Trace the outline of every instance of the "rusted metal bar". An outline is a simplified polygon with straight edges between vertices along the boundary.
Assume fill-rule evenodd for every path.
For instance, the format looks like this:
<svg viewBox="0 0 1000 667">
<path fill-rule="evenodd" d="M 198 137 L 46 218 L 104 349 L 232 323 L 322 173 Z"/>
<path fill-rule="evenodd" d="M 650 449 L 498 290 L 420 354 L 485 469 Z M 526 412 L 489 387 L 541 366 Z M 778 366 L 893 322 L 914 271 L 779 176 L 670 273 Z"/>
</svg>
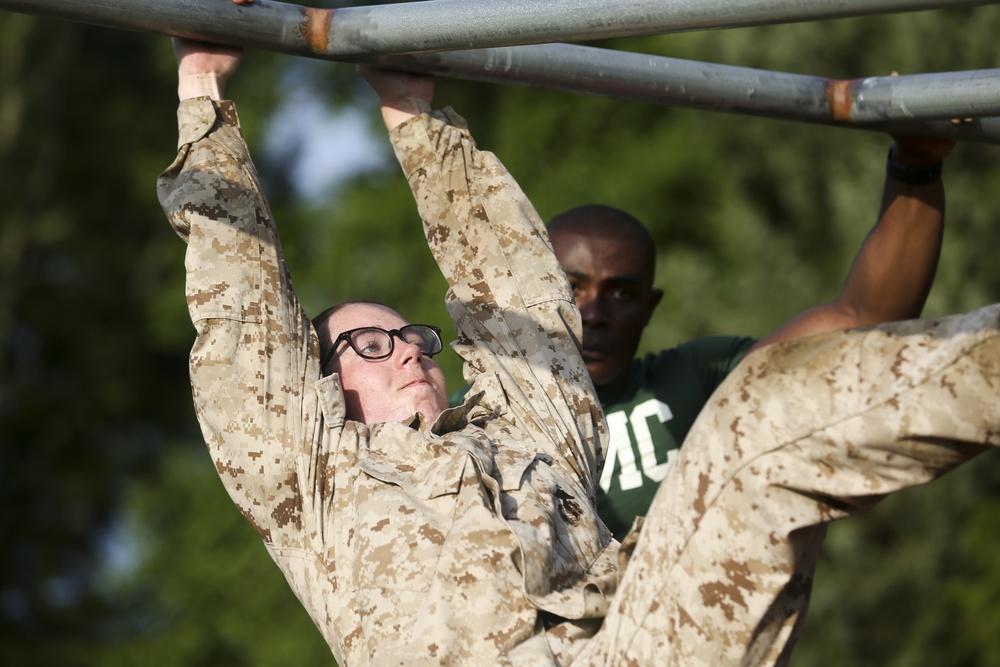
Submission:
<svg viewBox="0 0 1000 667">
<path fill-rule="evenodd" d="M 992 70 L 873 78 L 845 81 L 720 65 L 565 44 L 545 44 L 405 55 L 367 53 L 335 57 L 322 47 L 336 30 L 336 10 L 320 10 L 263 0 L 244 6 L 221 0 L 0 0 L 0 8 L 121 28 L 167 34 L 324 59 L 375 63 L 396 68 L 472 80 L 520 85 L 684 107 L 867 129 L 905 131 L 959 139 L 1000 143 L 1000 119 L 987 118 L 1000 115 L 1000 70 Z M 864 0 L 866 7 L 916 7 L 917 1 Z M 459 7 L 467 4 L 464 0 L 437 0 L 406 5 Z M 954 117 L 977 119 L 958 127 L 946 121 Z M 938 1 L 923 5 L 952 6 L 980 3 Z M 823 4 L 856 7 L 857 2 L 842 0 Z M 733 9 L 745 1 L 726 0 Z M 815 2 L 793 3 L 789 6 L 814 6 Z M 712 0 L 700 0 L 692 5 L 712 4 Z"/>
<path fill-rule="evenodd" d="M 586 40 L 709 29 L 739 27 L 945 8 L 998 4 L 1000 0 L 482 0 L 434 0 L 330 9 L 311 9 L 270 0 L 258 0 L 251 6 L 240 6 L 226 0 L 2 0 L 0 7 L 22 12 L 35 13 L 115 27 L 159 31 L 168 25 L 173 35 L 196 36 L 223 43 L 237 35 L 241 45 L 305 55 L 318 55 L 341 60 L 376 54 L 409 53 Z"/>
<path fill-rule="evenodd" d="M 666 105 L 880 131 L 899 131 L 1000 144 L 1000 118 L 989 118 L 1000 115 L 1000 69 L 840 80 L 561 44 L 512 47 L 471 51 L 374 58 L 376 64 L 472 80 L 519 85 Z M 953 118 L 973 119 L 966 123 L 952 124 Z"/>
</svg>

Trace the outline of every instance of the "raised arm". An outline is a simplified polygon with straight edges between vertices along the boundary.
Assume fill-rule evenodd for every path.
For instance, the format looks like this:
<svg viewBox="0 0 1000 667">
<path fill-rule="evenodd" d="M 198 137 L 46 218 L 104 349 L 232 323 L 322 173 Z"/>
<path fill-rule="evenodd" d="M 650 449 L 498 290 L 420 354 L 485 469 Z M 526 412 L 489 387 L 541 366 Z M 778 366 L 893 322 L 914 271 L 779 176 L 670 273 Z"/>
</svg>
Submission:
<svg viewBox="0 0 1000 667">
<path fill-rule="evenodd" d="M 954 145 L 952 141 L 912 136 L 897 136 L 891 149 L 879 221 L 864 242 L 851 267 L 841 292 L 834 301 L 805 311 L 757 343 L 753 349 L 776 342 L 829 331 L 919 317 L 935 276 L 943 236 L 945 197 L 939 170 L 942 162 Z"/>
<path fill-rule="evenodd" d="M 322 486 L 311 477 L 316 467 L 309 467 L 313 425 L 318 419 L 313 386 L 319 378 L 318 345 L 287 274 L 273 219 L 241 131 L 234 103 L 221 100 L 227 79 L 236 71 L 241 55 L 238 50 L 181 40 L 174 43 L 178 61 L 179 135 L 177 158 L 157 179 L 159 201 L 173 228 L 187 243 L 185 260 L 187 304 L 197 335 L 189 360 L 195 409 L 209 452 L 230 495 L 268 543 L 296 544 L 302 534 L 291 529 L 299 517 L 304 492 Z M 290 520 L 278 521 L 270 508 L 282 503 Z"/>
<path fill-rule="evenodd" d="M 458 330 L 456 350 L 467 363 L 466 374 L 475 392 L 482 388 L 474 380 L 496 378 L 504 389 L 484 398 L 514 426 L 539 433 L 530 440 L 560 463 L 567 462 L 593 493 L 603 424 L 590 379 L 579 352 L 580 322 L 569 284 L 553 253 L 543 222 L 516 182 L 493 153 L 477 149 L 463 119 L 449 109 L 429 113 L 433 83 L 428 77 L 360 67 L 359 71 L 379 94 L 384 119 L 397 156 L 413 192 L 423 222 L 429 246 L 449 285 L 448 308 Z"/>
</svg>

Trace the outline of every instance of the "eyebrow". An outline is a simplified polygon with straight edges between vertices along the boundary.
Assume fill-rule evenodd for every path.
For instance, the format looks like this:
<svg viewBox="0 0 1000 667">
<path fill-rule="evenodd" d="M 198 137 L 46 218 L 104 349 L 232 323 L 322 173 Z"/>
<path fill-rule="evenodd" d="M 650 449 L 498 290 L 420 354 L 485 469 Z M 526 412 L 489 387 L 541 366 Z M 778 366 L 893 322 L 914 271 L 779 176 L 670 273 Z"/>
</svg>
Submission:
<svg viewBox="0 0 1000 667">
<path fill-rule="evenodd" d="M 636 283 L 643 284 L 643 279 L 638 273 L 624 273 L 622 274 L 614 275 L 599 281 L 603 284 L 630 283 Z M 588 280 L 592 280 L 595 278 L 590 274 L 578 271 L 572 271 L 564 270 L 564 273 L 570 278 L 575 278 Z"/>
</svg>

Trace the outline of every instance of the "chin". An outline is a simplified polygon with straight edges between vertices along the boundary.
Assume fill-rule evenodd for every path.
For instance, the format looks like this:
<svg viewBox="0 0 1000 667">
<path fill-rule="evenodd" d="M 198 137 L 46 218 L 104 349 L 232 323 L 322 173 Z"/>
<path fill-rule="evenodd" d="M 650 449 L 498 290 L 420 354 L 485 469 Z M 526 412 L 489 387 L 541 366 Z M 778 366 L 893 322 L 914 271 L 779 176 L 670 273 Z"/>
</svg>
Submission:
<svg viewBox="0 0 1000 667">
<path fill-rule="evenodd" d="M 394 420 L 399 421 L 405 421 L 411 418 L 417 413 L 421 413 L 428 422 L 433 422 L 447 406 L 443 408 L 435 401 L 421 401 L 411 405 L 405 410 L 400 411 L 400 413 L 395 416 Z"/>
<path fill-rule="evenodd" d="M 446 409 L 449 407 L 446 401 L 442 402 L 436 395 L 434 400 L 429 401 L 422 403 L 418 409 L 429 419 L 433 421 L 439 415 Z"/>
<path fill-rule="evenodd" d="M 610 383 L 614 378 L 614 374 L 602 365 L 597 365 L 591 366 L 587 365 L 587 370 L 595 387 L 599 388 Z"/>
<path fill-rule="evenodd" d="M 598 378 L 592 378 L 595 388 L 600 389 L 619 386 L 626 381 L 628 375 L 627 371 L 628 367 L 612 371 L 608 371 L 604 373 Z"/>
</svg>

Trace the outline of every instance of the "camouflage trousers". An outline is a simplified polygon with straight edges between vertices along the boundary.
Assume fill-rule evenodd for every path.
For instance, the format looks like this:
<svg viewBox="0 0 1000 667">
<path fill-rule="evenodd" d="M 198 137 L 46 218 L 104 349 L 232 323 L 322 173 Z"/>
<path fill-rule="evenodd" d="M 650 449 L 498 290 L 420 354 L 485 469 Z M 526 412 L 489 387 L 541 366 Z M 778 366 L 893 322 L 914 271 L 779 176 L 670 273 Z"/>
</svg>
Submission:
<svg viewBox="0 0 1000 667">
<path fill-rule="evenodd" d="M 609 614 L 601 628 L 574 661 L 573 665 L 785 665 L 794 644 L 797 623 L 807 604 L 816 557 L 827 522 L 865 512 L 891 492 L 930 481 L 1000 442 L 1000 304 L 964 315 L 827 334 L 771 346 L 751 354 L 714 395 L 693 428 L 650 509 Z"/>
</svg>

